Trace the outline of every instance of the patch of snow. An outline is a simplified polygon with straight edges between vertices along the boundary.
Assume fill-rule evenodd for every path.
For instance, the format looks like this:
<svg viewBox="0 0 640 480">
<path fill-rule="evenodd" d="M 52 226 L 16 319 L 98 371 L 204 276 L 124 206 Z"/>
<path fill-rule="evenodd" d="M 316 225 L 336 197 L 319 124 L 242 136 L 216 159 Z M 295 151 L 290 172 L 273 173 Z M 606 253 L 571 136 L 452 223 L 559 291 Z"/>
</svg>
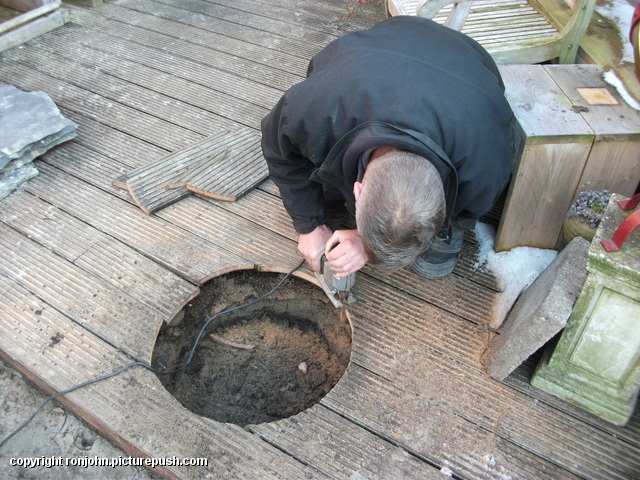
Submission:
<svg viewBox="0 0 640 480">
<path fill-rule="evenodd" d="M 629 40 L 629 36 L 634 8 L 627 0 L 610 0 L 612 1 L 596 6 L 596 11 L 601 15 L 607 18 L 616 24 L 618 28 L 623 47 L 623 55 L 622 60 L 632 63 L 634 62 L 633 49 Z"/>
<path fill-rule="evenodd" d="M 453 476 L 453 473 L 451 469 L 445 466 L 441 468 L 440 471 L 444 476 L 451 477 Z"/>
<path fill-rule="evenodd" d="M 604 80 L 608 83 L 614 87 L 627 103 L 628 105 L 636 110 L 640 110 L 640 104 L 627 90 L 623 82 L 619 78 L 613 70 L 611 70 L 604 73 Z"/>
<path fill-rule="evenodd" d="M 498 328 L 504 320 L 522 291 L 527 288 L 552 261 L 557 255 L 558 251 L 528 247 L 518 247 L 508 251 L 496 253 L 493 248 L 495 240 L 495 230 L 490 225 L 478 222 L 475 231 L 476 239 L 478 244 L 477 259 L 475 268 L 485 268 L 491 271 L 497 282 L 501 292 L 493 306 L 491 328 Z"/>
</svg>

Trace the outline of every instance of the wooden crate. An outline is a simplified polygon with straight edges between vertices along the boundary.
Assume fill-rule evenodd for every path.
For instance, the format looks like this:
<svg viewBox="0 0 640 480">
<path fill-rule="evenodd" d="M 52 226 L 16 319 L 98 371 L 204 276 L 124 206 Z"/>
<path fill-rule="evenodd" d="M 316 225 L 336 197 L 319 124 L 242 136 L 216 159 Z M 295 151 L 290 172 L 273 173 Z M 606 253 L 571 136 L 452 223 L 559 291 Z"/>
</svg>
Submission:
<svg viewBox="0 0 640 480">
<path fill-rule="evenodd" d="M 627 105 L 615 88 L 603 81 L 602 68 L 596 65 L 513 65 L 499 67 L 506 85 L 506 95 L 526 136 L 524 152 L 514 170 L 500 224 L 496 235 L 495 250 L 502 251 L 521 246 L 554 249 L 560 246 L 562 224 L 567 210 L 580 191 L 595 189 L 606 189 L 628 196 L 634 193 L 640 179 L 640 113 Z"/>
</svg>

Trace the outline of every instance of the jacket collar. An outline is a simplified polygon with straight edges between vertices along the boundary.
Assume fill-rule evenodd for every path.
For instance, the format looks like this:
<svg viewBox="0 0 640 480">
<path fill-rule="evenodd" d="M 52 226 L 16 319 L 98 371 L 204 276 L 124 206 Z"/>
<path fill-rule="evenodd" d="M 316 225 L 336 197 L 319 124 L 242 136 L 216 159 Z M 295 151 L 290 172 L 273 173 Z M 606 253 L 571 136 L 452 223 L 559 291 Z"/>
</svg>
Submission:
<svg viewBox="0 0 640 480">
<path fill-rule="evenodd" d="M 446 204 L 446 217 L 444 227 L 448 232 L 450 224 L 452 213 L 456 201 L 458 184 L 457 173 L 444 151 L 427 136 L 408 129 L 402 129 L 383 122 L 366 122 L 350 131 L 339 140 L 330 151 L 326 159 L 319 168 L 314 171 L 310 179 L 331 185 L 339 189 L 349 205 L 355 205 L 355 198 L 353 194 L 353 184 L 357 181 L 358 163 L 361 155 L 368 150 L 383 146 L 389 146 L 410 151 L 419 155 L 431 162 L 440 174 L 444 188 Z"/>
</svg>

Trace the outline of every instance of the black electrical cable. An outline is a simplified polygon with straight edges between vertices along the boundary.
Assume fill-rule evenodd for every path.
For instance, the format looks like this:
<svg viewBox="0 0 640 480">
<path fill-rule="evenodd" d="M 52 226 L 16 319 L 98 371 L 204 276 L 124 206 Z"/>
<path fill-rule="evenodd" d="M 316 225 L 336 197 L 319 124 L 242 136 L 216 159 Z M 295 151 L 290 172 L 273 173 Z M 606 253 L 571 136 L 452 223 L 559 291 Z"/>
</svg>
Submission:
<svg viewBox="0 0 640 480">
<path fill-rule="evenodd" d="M 143 362 L 138 361 L 127 364 L 118 370 L 109 374 L 93 379 L 84 382 L 52 395 L 45 399 L 35 412 L 24 422 L 8 436 L 0 442 L 0 449 L 2 449 L 6 443 L 28 425 L 47 404 L 58 397 L 67 394 L 84 387 L 116 376 L 135 366 L 140 366 L 158 375 L 168 375 L 178 373 L 184 370 L 189 365 L 193 358 L 197 347 L 209 324 L 217 317 L 248 307 L 261 301 L 273 294 L 288 278 L 304 264 L 304 260 L 291 270 L 280 280 L 278 284 L 265 294 L 258 298 L 238 306 L 227 309 L 210 316 L 200 330 L 185 362 L 182 366 L 170 371 L 160 371 Z"/>
</svg>

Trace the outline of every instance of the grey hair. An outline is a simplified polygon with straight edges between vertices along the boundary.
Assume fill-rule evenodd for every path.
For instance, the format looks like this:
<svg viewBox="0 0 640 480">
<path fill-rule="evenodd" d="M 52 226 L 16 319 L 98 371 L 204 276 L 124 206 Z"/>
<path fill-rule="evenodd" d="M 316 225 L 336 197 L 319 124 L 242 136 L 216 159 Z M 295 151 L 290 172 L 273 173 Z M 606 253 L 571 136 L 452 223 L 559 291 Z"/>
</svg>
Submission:
<svg viewBox="0 0 640 480">
<path fill-rule="evenodd" d="M 412 263 L 419 255 L 428 250 L 443 224 L 446 210 L 444 190 L 441 178 L 435 167 L 426 159 L 410 152 L 395 149 L 370 162 L 363 177 L 363 188 L 356 204 L 356 223 L 371 263 L 380 267 L 383 271 L 392 272 Z"/>
</svg>

